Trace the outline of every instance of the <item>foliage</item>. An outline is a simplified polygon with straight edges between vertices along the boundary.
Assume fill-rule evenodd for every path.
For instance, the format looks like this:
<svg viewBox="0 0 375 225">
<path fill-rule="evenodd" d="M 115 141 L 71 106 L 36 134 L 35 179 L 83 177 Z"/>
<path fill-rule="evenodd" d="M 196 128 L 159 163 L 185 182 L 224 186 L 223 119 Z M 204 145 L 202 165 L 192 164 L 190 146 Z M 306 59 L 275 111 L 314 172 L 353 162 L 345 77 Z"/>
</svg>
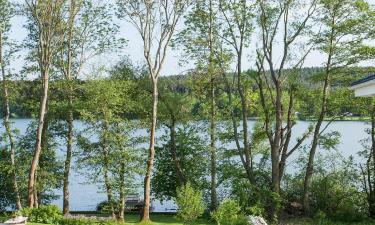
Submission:
<svg viewBox="0 0 375 225">
<path fill-rule="evenodd" d="M 175 199 L 176 203 L 178 207 L 177 213 L 177 217 L 183 220 L 184 224 L 190 224 L 194 222 L 197 218 L 203 214 L 205 208 L 204 203 L 202 197 L 202 192 L 197 190 L 193 189 L 189 182 L 187 184 L 181 187 L 177 188 L 177 195 Z"/>
<path fill-rule="evenodd" d="M 200 124 L 184 124 L 177 128 L 176 137 L 176 145 L 178 157 L 183 171 L 186 172 L 186 178 L 190 183 L 190 185 L 196 189 L 203 190 L 207 188 L 206 175 L 208 171 L 207 148 L 200 134 Z M 176 192 L 178 185 L 178 180 L 174 165 L 171 159 L 170 146 L 170 140 L 168 135 L 163 135 L 159 140 L 164 144 L 156 147 L 155 168 L 155 172 L 152 179 L 152 190 L 156 197 L 161 200 L 167 200 L 176 197 Z M 200 158 L 200 164 L 196 163 L 196 158 Z"/>
<path fill-rule="evenodd" d="M 244 225 L 249 224 L 247 219 L 245 215 L 241 213 L 241 208 L 236 200 L 226 199 L 222 201 L 217 210 L 211 213 L 212 218 L 216 221 L 218 225 Z"/>
<path fill-rule="evenodd" d="M 22 215 L 27 217 L 30 222 L 42 223 L 51 224 L 59 224 L 59 223 L 62 218 L 62 213 L 59 208 L 55 205 L 44 205 L 37 208 L 24 208 L 21 212 Z"/>
<path fill-rule="evenodd" d="M 339 221 L 346 222 L 357 222 L 364 219 L 366 206 L 365 203 L 366 196 L 358 189 L 358 183 L 359 175 L 354 162 L 352 158 L 346 159 L 336 150 L 331 150 L 328 152 L 318 154 L 315 167 L 315 172 L 311 187 L 311 205 L 314 215 L 316 215 L 324 213 L 327 218 L 332 218 Z M 285 186 L 284 200 L 291 202 L 296 201 L 298 202 L 302 195 L 301 185 L 303 181 L 303 177 L 298 173 L 291 177 L 286 177 Z M 301 164 L 303 165 L 304 159 L 300 159 Z"/>
<path fill-rule="evenodd" d="M 0 150 L 0 181 L 1 179 L 0 186 L 0 211 L 5 211 L 9 207 L 14 208 L 15 204 L 15 198 L 13 190 L 8 187 L 12 187 L 12 181 L 10 171 L 10 163 L 8 159 L 10 158 L 9 154 L 10 153 L 4 150 Z"/>
<path fill-rule="evenodd" d="M 38 175 L 36 181 L 36 190 L 41 204 L 49 204 L 53 200 L 59 198 L 54 191 L 62 186 L 63 165 L 58 157 L 57 152 L 58 142 L 56 134 L 59 127 L 56 122 L 57 121 L 50 120 L 48 122 L 48 128 L 45 132 L 45 142 L 43 142 L 39 163 L 39 167 L 37 171 Z M 18 145 L 17 162 L 27 162 L 31 160 L 35 143 L 35 136 L 36 122 L 32 122 L 28 125 L 25 135 L 19 136 Z M 24 182 L 20 183 L 21 187 L 22 193 L 26 193 L 28 171 L 30 168 L 28 164 L 18 164 L 20 179 Z M 23 199 L 27 199 L 25 195 Z"/>
</svg>

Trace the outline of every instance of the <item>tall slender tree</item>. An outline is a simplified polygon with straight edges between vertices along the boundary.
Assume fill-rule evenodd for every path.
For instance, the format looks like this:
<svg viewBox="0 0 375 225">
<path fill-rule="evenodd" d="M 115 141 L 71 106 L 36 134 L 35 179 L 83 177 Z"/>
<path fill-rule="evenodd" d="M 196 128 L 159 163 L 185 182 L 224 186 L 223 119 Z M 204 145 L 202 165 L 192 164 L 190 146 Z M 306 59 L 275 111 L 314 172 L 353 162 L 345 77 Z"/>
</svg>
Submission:
<svg viewBox="0 0 375 225">
<path fill-rule="evenodd" d="M 35 207 L 34 191 L 35 185 L 35 178 L 41 152 L 41 148 L 42 132 L 47 112 L 47 106 L 49 86 L 50 69 L 62 42 L 61 35 L 64 31 L 63 16 L 63 11 L 66 1 L 67 0 L 47 0 L 43 1 L 37 0 L 25 0 L 25 11 L 29 19 L 28 27 L 29 31 L 29 43 L 32 50 L 36 52 L 34 55 L 38 65 L 41 79 L 42 87 L 38 120 L 38 125 L 36 133 L 36 140 L 34 154 L 29 173 L 28 188 L 28 206 L 31 208 Z"/>
<path fill-rule="evenodd" d="M 124 40 L 116 36 L 120 28 L 116 25 L 110 12 L 111 5 L 105 5 L 97 1 L 79 0 L 70 0 L 67 4 L 69 8 L 65 21 L 66 32 L 62 34 L 63 44 L 56 61 L 56 66 L 62 74 L 66 82 L 66 86 L 67 100 L 65 105 L 67 129 L 66 135 L 67 145 L 64 174 L 63 203 L 63 214 L 69 214 L 69 177 L 72 158 L 74 138 L 74 113 L 76 110 L 76 106 L 74 103 L 77 80 L 85 66 L 90 60 L 94 60 L 97 56 L 104 54 L 110 50 L 117 51 L 123 48 Z"/>
<path fill-rule="evenodd" d="M 10 115 L 10 106 L 9 95 L 8 82 L 9 76 L 6 72 L 5 47 L 8 43 L 8 39 L 10 27 L 10 20 L 13 14 L 13 6 L 8 0 L 0 1 L 0 63 L 2 77 L 3 99 L 3 122 L 9 143 L 11 169 L 13 188 L 14 193 L 16 202 L 16 209 L 21 210 L 22 208 L 20 196 L 17 179 L 15 160 L 15 143 L 11 126 L 11 123 L 9 119 Z"/>
<path fill-rule="evenodd" d="M 302 13 L 301 9 L 303 6 L 302 1 L 294 0 L 287 0 L 274 3 L 270 3 L 267 1 L 259 1 L 258 4 L 260 12 L 258 20 L 260 24 L 261 34 L 261 49 L 258 53 L 260 59 L 264 59 L 259 64 L 259 69 L 263 67 L 262 71 L 257 78 L 257 82 L 260 92 L 261 103 L 265 116 L 265 129 L 269 142 L 271 150 L 272 178 L 272 191 L 278 194 L 280 193 L 280 184 L 282 177 L 286 158 L 292 154 L 302 143 L 311 132 L 307 132 L 298 140 L 296 145 L 292 147 L 289 146 L 293 128 L 295 124 L 293 121 L 293 98 L 293 90 L 291 89 L 287 92 L 289 101 L 285 104 L 282 100 L 286 90 L 288 90 L 287 82 L 289 73 L 285 70 L 286 66 L 296 69 L 300 68 L 311 49 L 307 49 L 302 55 L 291 60 L 291 55 L 298 39 L 305 34 L 308 27 L 308 23 L 316 9 L 317 0 L 308 1 L 306 11 Z M 275 62 L 275 55 L 274 48 L 279 40 L 281 36 L 281 59 L 279 63 Z M 266 98 L 271 98 L 271 108 L 267 102 Z M 288 120 L 284 128 L 284 120 Z M 285 109 L 287 109 L 287 116 L 285 116 Z M 294 21 L 292 18 L 298 18 Z"/>
<path fill-rule="evenodd" d="M 66 158 L 64 166 L 63 194 L 63 214 L 65 215 L 69 214 L 69 182 L 70 166 L 72 158 L 73 146 L 73 123 L 74 119 L 73 112 L 73 94 L 74 94 L 72 69 L 73 65 L 73 37 L 75 29 L 75 19 L 80 10 L 80 1 L 71 0 L 67 24 L 66 45 L 62 51 L 67 51 L 66 58 L 66 65 L 61 67 L 68 84 L 68 110 L 66 118 L 68 128 L 67 135 L 67 143 Z"/>
<path fill-rule="evenodd" d="M 219 63 L 223 60 L 220 50 L 222 47 L 218 37 L 218 1 L 212 0 L 205 0 L 203 1 L 197 1 L 193 4 L 193 8 L 185 18 L 185 28 L 180 32 L 176 43 L 181 44 L 184 48 L 184 55 L 190 60 L 194 60 L 195 66 L 192 85 L 193 91 L 200 98 L 207 103 L 206 107 L 207 119 L 209 123 L 207 131 L 210 141 L 209 148 L 210 146 L 210 199 L 211 197 L 210 209 L 215 210 L 218 204 L 217 199 L 217 151 L 216 147 L 217 131 L 216 132 L 217 124 L 217 89 L 220 70 Z"/>
<path fill-rule="evenodd" d="M 144 183 L 144 205 L 141 217 L 142 222 L 150 221 L 150 203 L 151 179 L 155 150 L 155 134 L 157 118 L 158 92 L 158 80 L 167 57 L 167 52 L 178 22 L 185 11 L 187 6 L 187 0 L 159 0 L 155 1 L 141 0 L 117 0 L 121 14 L 127 18 L 135 27 L 141 36 L 143 44 L 144 57 L 146 60 L 152 86 L 152 111 L 150 131 L 150 139 L 149 154 Z"/>
<path fill-rule="evenodd" d="M 251 9 L 255 6 L 254 2 L 243 0 L 238 0 L 228 1 L 220 0 L 219 3 L 220 14 L 223 17 L 221 37 L 233 51 L 235 56 L 236 69 L 233 80 L 236 80 L 235 89 L 240 99 L 241 105 L 241 113 L 240 117 L 242 121 L 242 131 L 238 132 L 238 121 L 233 109 L 231 113 L 234 139 L 244 168 L 248 178 L 251 183 L 254 183 L 254 179 L 252 170 L 252 152 L 251 148 L 248 122 L 249 101 L 246 97 L 246 87 L 243 76 L 243 69 L 242 65 L 245 48 L 249 45 L 251 33 L 253 29 L 252 21 L 254 16 Z M 227 84 L 228 88 L 226 89 L 229 97 L 229 104 L 232 105 L 233 97 L 233 91 L 234 87 L 230 87 L 231 85 L 228 81 Z M 242 147 L 241 144 L 241 139 L 242 141 Z M 241 138 L 239 133 L 241 133 Z"/>
<path fill-rule="evenodd" d="M 367 35 L 362 28 L 364 9 L 359 3 L 348 0 L 322 0 L 319 2 L 320 8 L 318 21 L 321 25 L 321 29 L 319 34 L 314 39 L 316 46 L 327 58 L 324 64 L 324 71 L 321 75 L 322 84 L 319 104 L 320 108 L 315 125 L 311 144 L 309 154 L 304 181 L 303 203 L 305 214 L 311 213 L 310 204 L 310 191 L 311 181 L 314 170 L 314 162 L 315 156 L 322 134 L 330 123 L 323 127 L 323 122 L 329 112 L 329 91 L 333 81 L 340 74 L 340 70 L 345 69 L 349 66 L 355 64 L 364 59 L 362 54 L 363 42 Z"/>
</svg>

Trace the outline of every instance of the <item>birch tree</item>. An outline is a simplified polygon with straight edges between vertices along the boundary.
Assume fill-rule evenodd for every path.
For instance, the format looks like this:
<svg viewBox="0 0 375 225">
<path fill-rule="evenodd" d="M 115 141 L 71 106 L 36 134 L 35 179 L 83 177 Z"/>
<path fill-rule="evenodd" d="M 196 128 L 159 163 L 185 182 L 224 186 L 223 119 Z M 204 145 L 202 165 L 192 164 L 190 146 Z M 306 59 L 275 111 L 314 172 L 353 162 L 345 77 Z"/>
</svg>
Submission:
<svg viewBox="0 0 375 225">
<path fill-rule="evenodd" d="M 34 202 L 34 196 L 35 176 L 39 161 L 41 150 L 42 132 L 47 112 L 47 106 L 49 86 L 50 70 L 54 59 L 61 45 L 61 35 L 64 31 L 64 26 L 62 18 L 64 6 L 67 0 L 48 0 L 44 1 L 38 0 L 25 0 L 25 8 L 26 14 L 29 18 L 29 22 L 27 26 L 29 31 L 29 46 L 34 53 L 35 59 L 37 63 L 42 85 L 41 95 L 38 118 L 38 124 L 36 132 L 36 138 L 34 154 L 29 172 L 28 191 L 28 204 L 29 208 L 35 207 Z"/>
<path fill-rule="evenodd" d="M 142 222 L 150 221 L 150 202 L 151 178 L 155 152 L 155 134 L 157 118 L 158 92 L 158 79 L 166 60 L 169 46 L 176 29 L 177 24 L 187 7 L 188 0 L 157 0 L 153 1 L 147 0 L 117 0 L 121 16 L 126 18 L 136 29 L 140 35 L 143 43 L 143 49 L 144 57 L 146 61 L 150 78 L 152 85 L 152 111 L 150 131 L 150 137 L 149 154 L 144 182 L 144 205 L 141 217 Z"/>
</svg>

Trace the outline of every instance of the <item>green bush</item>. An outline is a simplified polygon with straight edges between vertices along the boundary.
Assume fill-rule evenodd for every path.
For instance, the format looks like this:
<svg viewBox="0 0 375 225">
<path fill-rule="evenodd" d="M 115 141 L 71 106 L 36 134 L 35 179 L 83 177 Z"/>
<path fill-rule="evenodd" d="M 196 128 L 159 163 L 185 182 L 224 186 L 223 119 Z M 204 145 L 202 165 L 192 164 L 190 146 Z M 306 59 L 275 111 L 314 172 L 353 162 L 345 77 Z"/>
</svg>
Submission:
<svg viewBox="0 0 375 225">
<path fill-rule="evenodd" d="M 257 216 L 262 216 L 262 218 L 265 214 L 265 211 L 263 206 L 259 204 L 256 204 L 252 206 L 248 208 L 247 207 L 247 211 L 250 215 Z"/>
<path fill-rule="evenodd" d="M 319 210 L 319 211 L 316 212 L 313 217 L 314 221 L 319 224 L 323 224 L 326 219 L 327 216 L 326 215 L 324 212 Z"/>
<path fill-rule="evenodd" d="M 204 208 L 205 210 L 204 204 L 202 198 L 202 193 L 199 191 L 194 190 L 188 182 L 186 185 L 180 188 L 177 188 L 177 196 L 175 200 L 178 207 L 177 213 L 177 217 L 183 220 L 184 224 L 188 224 L 193 222 L 200 216 L 204 213 Z"/>
<path fill-rule="evenodd" d="M 46 206 L 41 206 L 38 208 L 34 208 L 32 209 L 28 208 L 24 208 L 21 213 L 25 216 L 28 217 L 28 221 L 38 223 L 54 224 L 58 224 L 62 218 L 63 218 L 62 213 L 58 207 L 54 205 L 48 205 Z"/>
<path fill-rule="evenodd" d="M 229 199 L 225 199 L 220 205 L 218 209 L 214 212 L 211 214 L 212 218 L 216 221 L 218 225 L 245 225 L 249 224 L 248 220 L 247 220 L 246 216 L 241 213 L 241 208 L 238 203 L 239 202 Z"/>
<path fill-rule="evenodd" d="M 109 213 L 111 210 L 110 205 L 108 201 L 103 201 L 99 203 L 96 207 L 96 209 L 97 211 Z M 115 212 L 118 212 L 119 211 L 119 207 L 120 203 L 118 202 L 114 202 L 113 200 L 113 205 Z"/>
</svg>

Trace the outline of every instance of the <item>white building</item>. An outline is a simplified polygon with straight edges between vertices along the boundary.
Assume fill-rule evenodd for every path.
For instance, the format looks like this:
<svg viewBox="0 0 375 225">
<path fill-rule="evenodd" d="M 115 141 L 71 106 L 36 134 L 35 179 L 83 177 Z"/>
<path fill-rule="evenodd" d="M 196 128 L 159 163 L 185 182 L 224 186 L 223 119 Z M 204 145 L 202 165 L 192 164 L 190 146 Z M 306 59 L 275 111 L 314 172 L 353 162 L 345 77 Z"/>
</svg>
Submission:
<svg viewBox="0 0 375 225">
<path fill-rule="evenodd" d="M 373 74 L 352 83 L 350 89 L 353 90 L 354 90 L 356 98 L 357 97 L 371 97 L 375 96 L 375 74 Z"/>
</svg>

